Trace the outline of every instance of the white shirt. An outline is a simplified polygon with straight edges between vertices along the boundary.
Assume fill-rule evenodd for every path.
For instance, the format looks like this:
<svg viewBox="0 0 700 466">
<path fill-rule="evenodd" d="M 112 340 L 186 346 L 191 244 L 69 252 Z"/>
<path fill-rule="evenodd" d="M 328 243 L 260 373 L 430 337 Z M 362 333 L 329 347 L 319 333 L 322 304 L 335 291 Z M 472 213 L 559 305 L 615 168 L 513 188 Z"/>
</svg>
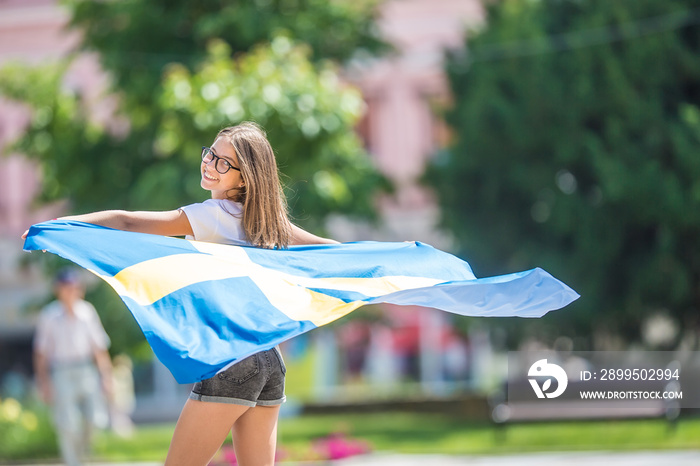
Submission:
<svg viewBox="0 0 700 466">
<path fill-rule="evenodd" d="M 55 301 L 46 306 L 40 314 L 34 339 L 34 350 L 43 354 L 49 360 L 50 364 L 57 364 L 74 363 L 89 360 L 93 360 L 94 350 L 106 350 L 110 343 L 109 338 L 104 330 L 94 307 L 86 301 L 79 300 L 74 303 L 74 315 L 69 315 L 61 302 Z"/>
<path fill-rule="evenodd" d="M 207 242 L 236 245 L 246 244 L 242 221 L 242 204 L 228 200 L 210 199 L 203 202 L 181 207 L 182 211 L 186 214 L 194 234 L 193 236 L 188 235 L 185 239 Z"/>
</svg>

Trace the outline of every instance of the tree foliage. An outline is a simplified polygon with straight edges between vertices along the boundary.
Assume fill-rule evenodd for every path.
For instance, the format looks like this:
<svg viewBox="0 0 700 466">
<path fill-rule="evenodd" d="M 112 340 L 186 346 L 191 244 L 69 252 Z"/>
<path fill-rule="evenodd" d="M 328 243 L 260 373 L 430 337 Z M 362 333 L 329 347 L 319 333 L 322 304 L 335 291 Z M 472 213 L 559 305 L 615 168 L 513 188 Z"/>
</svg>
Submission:
<svg viewBox="0 0 700 466">
<path fill-rule="evenodd" d="M 700 301 L 700 147 L 700 27 L 698 23 L 698 1 L 608 0 L 570 0 L 528 1 L 506 0 L 489 5 L 487 26 L 467 39 L 468 56 L 452 54 L 446 65 L 454 97 L 454 105 L 446 117 L 454 132 L 454 144 L 436 157 L 428 177 L 435 188 L 445 213 L 443 221 L 482 276 L 541 265 L 573 287 L 583 295 L 579 302 L 545 320 L 558 334 L 583 335 L 604 327 L 631 339 L 638 338 L 641 319 L 664 309 L 685 324 L 695 323 Z"/>
<path fill-rule="evenodd" d="M 39 162 L 42 169 L 41 201 L 67 200 L 75 213 L 107 209 L 150 210 L 171 209 L 205 199 L 206 193 L 198 186 L 201 145 L 210 145 L 219 129 L 248 119 L 260 123 L 267 131 L 286 181 L 294 221 L 319 232 L 327 215 L 334 212 L 371 218 L 373 192 L 387 186 L 370 162 L 354 129 L 364 107 L 358 92 L 341 83 L 337 64 L 361 50 L 373 54 L 384 47 L 373 35 L 374 3 L 365 1 L 285 0 L 259 0 L 250 2 L 135 0 L 118 1 L 74 0 L 65 2 L 72 14 L 71 25 L 83 35 L 82 50 L 96 52 L 113 85 L 111 90 L 119 102 L 115 118 L 127 121 L 128 131 L 114 131 L 109 124 L 102 126 L 91 119 L 87 97 L 65 86 L 65 73 L 76 53 L 56 64 L 33 66 L 22 64 L 7 65 L 0 70 L 0 93 L 33 108 L 32 122 L 14 147 Z M 127 332 L 113 331 L 119 352 L 143 340 L 133 326 Z M 121 307 L 112 294 L 98 288 L 92 296 L 98 310 Z M 115 321 L 115 328 L 124 328 L 125 324 Z M 101 312 L 104 320 L 115 320 Z"/>
<path fill-rule="evenodd" d="M 162 70 L 175 61 L 193 71 L 206 56 L 205 49 L 210 40 L 217 39 L 226 42 L 234 53 L 246 52 L 256 44 L 267 42 L 282 32 L 311 47 L 313 61 L 331 59 L 342 62 L 361 50 L 373 53 L 386 47 L 376 36 L 373 18 L 376 13 L 374 1 L 322 0 L 260 0 L 242 1 L 206 0 L 194 2 L 183 0 L 123 0 L 119 1 L 69 0 L 73 12 L 71 24 L 84 34 L 83 49 L 98 52 L 104 68 L 113 75 L 117 89 L 127 90 L 124 96 L 131 106 L 151 105 L 153 89 L 159 86 Z"/>
<path fill-rule="evenodd" d="M 221 41 L 211 42 L 208 55 L 194 73 L 181 65 L 173 65 L 167 71 L 159 104 L 163 111 L 162 125 L 154 148 L 164 157 L 185 155 L 182 162 L 191 165 L 193 155 L 201 151 L 201 141 L 209 141 L 226 122 L 250 118 L 261 124 L 266 130 L 288 184 L 289 197 L 295 199 L 294 209 L 306 224 L 321 228 L 323 216 L 329 212 L 361 212 L 369 216 L 373 210 L 368 196 L 357 196 L 353 191 L 373 192 L 381 183 L 352 128 L 363 108 L 362 96 L 356 90 L 343 86 L 333 65 L 314 66 L 308 59 L 309 47 L 292 43 L 287 37 L 279 36 L 269 44 L 260 45 L 231 62 L 229 45 Z M 158 179 L 168 174 L 153 173 L 141 179 L 148 183 L 142 196 L 162 185 Z M 186 185 L 193 191 L 201 191 L 198 185 L 199 171 L 190 168 Z"/>
<path fill-rule="evenodd" d="M 176 113 L 182 125 L 187 109 L 181 105 L 175 113 L 164 96 L 165 75 L 173 68 L 195 74 L 213 59 L 207 52 L 208 44 L 225 44 L 228 57 L 218 54 L 218 66 L 225 66 L 222 61 L 241 62 L 256 44 L 270 44 L 274 37 L 286 37 L 291 43 L 288 50 L 305 50 L 289 55 L 302 57 L 287 66 L 288 75 L 278 72 L 266 79 L 267 89 L 276 88 L 278 92 L 303 93 L 308 101 L 323 101 L 323 105 L 313 109 L 305 126 L 287 124 L 277 132 L 271 115 L 279 111 L 263 99 L 263 87 L 240 89 L 226 88 L 216 103 L 207 99 L 206 105 L 223 109 L 225 100 L 247 99 L 245 111 L 211 112 L 208 122 L 190 120 L 196 127 L 180 131 L 199 140 L 188 142 L 187 149 L 209 143 L 220 127 L 247 119 L 272 124 L 270 137 L 281 146 L 278 154 L 287 169 L 304 177 L 294 180 L 319 186 L 325 182 L 327 189 L 298 189 L 309 194 L 303 201 L 290 203 L 305 211 L 295 212 L 303 224 L 314 215 L 318 225 L 328 213 L 341 209 L 349 215 L 371 215 L 372 184 L 379 179 L 352 130 L 362 110 L 352 91 L 338 84 L 337 70 L 327 61 L 347 59 L 357 49 L 376 51 L 382 47 L 372 34 L 372 2 L 278 1 L 239 2 L 135 1 L 109 1 L 80 0 L 67 2 L 73 14 L 71 24 L 83 34 L 83 49 L 97 52 L 103 66 L 113 81 L 120 103 L 117 117 L 126 119 L 130 128 L 126 134 L 115 134 L 91 122 L 83 96 L 64 87 L 63 76 L 71 57 L 62 63 L 35 68 L 19 65 L 6 66 L 0 74 L 0 92 L 35 108 L 32 124 L 17 146 L 28 155 L 43 162 L 45 175 L 41 200 L 69 199 L 75 212 L 109 208 L 144 209 L 165 209 L 202 199 L 201 193 L 180 183 L 192 179 L 198 151 L 174 154 L 180 146 L 168 146 L 167 138 Z M 256 64 L 237 69 L 241 83 L 245 73 L 257 73 Z M 258 59 L 277 67 L 283 62 L 263 59 L 258 51 Z M 330 105 L 329 93 L 335 92 L 337 106 Z M 320 130 L 308 131 L 315 121 Z M 206 85 L 206 77 L 192 87 Z M 281 95 L 282 100 L 299 98 L 294 96 Z M 303 163 L 304 170 L 294 167 Z"/>
</svg>

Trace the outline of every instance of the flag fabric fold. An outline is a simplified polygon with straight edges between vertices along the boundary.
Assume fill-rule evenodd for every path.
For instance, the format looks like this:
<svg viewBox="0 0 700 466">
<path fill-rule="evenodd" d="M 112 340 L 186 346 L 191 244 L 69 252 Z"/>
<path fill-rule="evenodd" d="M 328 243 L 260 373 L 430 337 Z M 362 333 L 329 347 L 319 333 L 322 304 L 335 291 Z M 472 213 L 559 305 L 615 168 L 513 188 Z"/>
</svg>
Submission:
<svg viewBox="0 0 700 466">
<path fill-rule="evenodd" d="M 466 316 L 518 317 L 540 317 L 550 311 L 564 307 L 579 297 L 575 291 L 540 268 L 496 277 L 476 278 L 467 262 L 420 242 L 362 242 L 325 245 L 295 246 L 282 250 L 216 244 L 116 230 L 80 222 L 56 220 L 31 226 L 24 246 L 24 250 L 47 250 L 91 271 L 112 286 L 132 313 L 156 355 L 180 383 L 189 383 L 208 378 L 248 356 L 335 320 L 364 305 L 382 303 L 431 307 Z"/>
</svg>

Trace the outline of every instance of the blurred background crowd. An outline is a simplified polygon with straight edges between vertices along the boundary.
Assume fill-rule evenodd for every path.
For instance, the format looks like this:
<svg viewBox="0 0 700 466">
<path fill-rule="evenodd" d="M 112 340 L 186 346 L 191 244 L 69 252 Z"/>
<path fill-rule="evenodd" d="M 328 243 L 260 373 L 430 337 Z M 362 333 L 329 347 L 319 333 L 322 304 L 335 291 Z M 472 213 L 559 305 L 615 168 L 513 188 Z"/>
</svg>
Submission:
<svg viewBox="0 0 700 466">
<path fill-rule="evenodd" d="M 697 351 L 700 337 L 700 81 L 700 0 L 318 0 L 184 1 L 0 0 L 0 398 L 26 401 L 35 396 L 31 350 L 39 310 L 51 299 L 51 275 L 65 263 L 47 255 L 22 253 L 21 233 L 32 224 L 65 214 L 108 209 L 150 210 L 171 209 L 207 198 L 198 187 L 199 151 L 221 127 L 251 119 L 264 126 L 277 156 L 295 221 L 309 230 L 341 240 L 423 241 L 464 258 L 480 277 L 542 267 L 583 295 L 568 308 L 535 320 L 464 318 L 421 307 L 373 306 L 286 343 L 282 348 L 289 366 L 287 415 L 334 400 L 390 403 L 407 399 L 486 399 L 507 377 L 507 351 L 520 349 Z M 134 419 L 139 422 L 174 420 L 190 388 L 178 385 L 151 352 L 134 320 L 111 288 L 89 280 L 87 300 L 95 306 L 111 342 L 110 355 L 133 373 Z"/>
</svg>

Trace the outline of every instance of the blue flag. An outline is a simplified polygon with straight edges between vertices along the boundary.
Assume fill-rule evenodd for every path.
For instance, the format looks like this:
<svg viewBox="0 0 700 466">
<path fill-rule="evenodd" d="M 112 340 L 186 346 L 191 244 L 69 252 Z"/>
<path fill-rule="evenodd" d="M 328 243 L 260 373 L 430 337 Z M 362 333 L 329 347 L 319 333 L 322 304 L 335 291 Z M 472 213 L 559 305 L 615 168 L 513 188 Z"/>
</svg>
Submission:
<svg viewBox="0 0 700 466">
<path fill-rule="evenodd" d="M 75 221 L 51 221 L 32 226 L 25 241 L 24 250 L 46 250 L 72 261 L 96 274 L 114 288 L 131 311 L 156 355 L 180 383 L 190 383 L 208 378 L 244 358 L 341 317 L 366 304 L 385 303 L 431 307 L 466 316 L 519 317 L 538 317 L 567 305 L 579 297 L 575 291 L 540 268 L 501 276 L 477 279 L 466 261 L 419 242 L 364 242 L 324 245 L 296 246 L 281 250 L 215 244 L 147 234 L 121 231 Z"/>
</svg>

